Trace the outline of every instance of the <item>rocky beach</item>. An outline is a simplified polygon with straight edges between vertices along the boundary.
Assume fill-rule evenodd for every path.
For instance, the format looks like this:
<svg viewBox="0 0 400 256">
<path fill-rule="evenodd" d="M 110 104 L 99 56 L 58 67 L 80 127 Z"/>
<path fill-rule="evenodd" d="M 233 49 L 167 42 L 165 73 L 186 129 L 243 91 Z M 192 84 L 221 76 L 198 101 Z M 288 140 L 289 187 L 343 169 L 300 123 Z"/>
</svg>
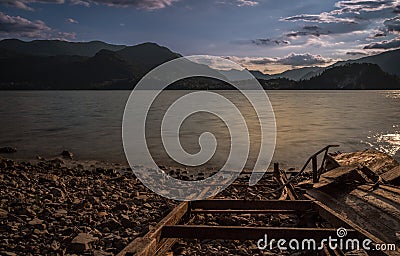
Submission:
<svg viewBox="0 0 400 256">
<path fill-rule="evenodd" d="M 135 176 L 128 166 L 95 161 L 74 161 L 70 152 L 63 152 L 60 156 L 49 160 L 41 158 L 31 161 L 22 161 L 0 158 L 0 229 L 0 255 L 115 255 L 137 237 L 143 236 L 151 229 L 179 203 L 159 196 L 147 189 Z M 170 255 L 203 255 L 203 253 L 216 253 L 219 249 L 221 255 L 232 253 L 250 253 L 254 249 L 254 243 L 235 244 L 235 242 L 219 241 L 208 241 L 202 242 L 181 240 L 171 250 Z M 261 223 L 281 223 L 288 226 L 297 224 L 297 216 L 271 215 L 254 216 L 240 215 L 232 219 L 228 216 L 215 216 L 199 215 L 194 223 L 206 222 L 217 225 L 225 225 L 236 223 L 255 226 Z M 239 188 L 230 186 L 215 197 L 224 198 L 255 200 L 279 197 L 280 193 L 264 189 L 260 186 L 251 187 L 245 186 Z M 161 166 L 164 170 L 174 177 L 187 180 L 208 177 L 212 172 L 203 172 L 193 175 L 184 170 Z M 236 181 L 245 184 L 249 176 L 244 175 Z M 260 184 L 272 182 L 263 179 Z"/>
<path fill-rule="evenodd" d="M 144 234 L 174 207 L 177 203 L 152 193 L 137 180 L 129 168 L 116 164 L 115 165 L 96 162 L 78 162 L 68 159 L 56 158 L 51 160 L 23 161 L 17 161 L 0 158 L 0 255 L 69 255 L 73 254 L 82 255 L 114 255 L 135 238 Z"/>
<path fill-rule="evenodd" d="M 75 161 L 71 152 L 64 151 L 58 157 L 47 159 L 40 157 L 30 161 L 13 160 L 0 157 L 0 255 L 116 255 L 136 238 L 145 236 L 151 230 L 171 211 L 180 203 L 160 196 L 147 189 L 135 176 L 130 167 L 122 164 L 96 161 Z M 278 213 L 254 214 L 215 214 L 204 213 L 192 216 L 188 223 L 195 225 L 265 227 L 333 227 L 316 214 Z M 255 241 L 178 239 L 167 255 L 306 255 L 307 252 L 281 251 L 276 245 L 272 250 L 264 251 L 258 249 Z M 245 171 L 234 183 L 216 195 L 213 199 L 234 199 L 255 200 L 281 199 L 282 195 L 271 173 L 265 175 L 256 186 L 248 186 L 250 173 Z M 396 170 L 398 163 L 391 157 L 375 151 L 364 151 L 347 154 L 334 153 L 336 161 L 351 167 L 361 163 L 377 173 L 378 169 L 382 171 L 382 177 L 391 178 L 389 170 Z M 179 168 L 160 166 L 162 170 L 175 178 L 186 180 L 204 179 L 216 171 L 203 169 L 195 174 Z M 312 173 L 308 170 L 298 177 L 297 182 L 310 180 Z"/>
</svg>

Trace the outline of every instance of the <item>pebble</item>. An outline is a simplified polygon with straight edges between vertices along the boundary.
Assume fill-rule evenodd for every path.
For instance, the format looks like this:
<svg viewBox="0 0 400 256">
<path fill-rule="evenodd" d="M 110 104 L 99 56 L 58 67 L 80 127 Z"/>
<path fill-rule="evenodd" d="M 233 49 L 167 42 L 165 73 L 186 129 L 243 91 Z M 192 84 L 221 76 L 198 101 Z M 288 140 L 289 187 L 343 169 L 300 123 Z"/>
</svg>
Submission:
<svg viewBox="0 0 400 256">
<path fill-rule="evenodd" d="M 3 153 L 8 154 L 17 152 L 17 149 L 12 147 L 1 147 L 0 149 L 0 153 Z"/>
</svg>

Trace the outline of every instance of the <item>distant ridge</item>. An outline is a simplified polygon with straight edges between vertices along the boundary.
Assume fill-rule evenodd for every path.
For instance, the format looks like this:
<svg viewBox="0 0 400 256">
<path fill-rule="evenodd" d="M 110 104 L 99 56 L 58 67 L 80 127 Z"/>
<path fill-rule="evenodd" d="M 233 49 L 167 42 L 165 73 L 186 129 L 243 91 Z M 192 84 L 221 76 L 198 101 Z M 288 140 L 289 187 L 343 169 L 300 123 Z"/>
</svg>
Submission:
<svg viewBox="0 0 400 256">
<path fill-rule="evenodd" d="M 132 89 L 143 76 L 152 69 L 165 62 L 181 57 L 181 55 L 155 43 L 148 42 L 132 46 L 113 45 L 98 41 L 76 43 L 53 40 L 38 40 L 27 42 L 15 39 L 0 40 L 0 89 L 12 90 L 27 89 L 33 90 L 76 89 Z M 349 61 L 336 63 L 326 68 L 314 67 L 303 68 L 286 71 L 280 74 L 270 75 L 257 71 L 249 70 L 260 82 L 265 89 L 400 89 L 400 79 L 396 76 L 400 67 L 400 50 L 395 50 L 377 55 Z M 194 78 L 172 84 L 170 89 L 232 89 L 228 84 L 205 78 Z M 221 74 L 207 66 L 188 61 L 187 65 L 183 65 L 179 68 L 187 70 L 187 68 L 202 69 L 204 73 L 214 74 L 219 78 Z M 242 80 L 243 85 L 247 81 L 240 70 L 225 70 L 221 76 L 233 80 Z M 386 67 L 388 71 L 380 66 Z"/>
<path fill-rule="evenodd" d="M 0 49 L 5 50 L 16 52 L 23 54 L 30 55 L 46 56 L 69 55 L 74 55 L 92 57 L 99 51 L 103 49 L 114 51 L 122 50 L 128 46 L 122 45 L 114 45 L 105 43 L 100 41 L 80 42 L 71 42 L 56 40 L 36 40 L 28 42 L 23 41 L 18 39 L 5 39 L 0 41 Z"/>
<path fill-rule="evenodd" d="M 390 74 L 394 74 L 398 76 L 400 76 L 400 49 L 396 49 L 398 50 L 394 50 L 381 53 L 377 55 L 369 56 L 354 60 L 343 61 L 341 62 L 336 63 L 331 66 L 335 66 L 342 65 L 348 63 L 368 63 L 375 64 L 379 65 L 382 69 L 384 71 Z"/>
<path fill-rule="evenodd" d="M 296 69 L 290 70 L 288 70 L 282 73 L 273 75 L 270 75 L 270 78 L 285 78 L 290 79 L 296 81 L 307 79 L 309 79 L 312 77 L 317 75 L 321 72 L 322 68 L 320 67 L 305 67 Z"/>
<path fill-rule="evenodd" d="M 144 69 L 148 69 L 153 68 L 165 62 L 172 60 L 176 58 L 182 57 L 180 54 L 173 52 L 167 48 L 154 43 L 147 42 L 149 43 L 144 43 L 133 46 L 126 47 L 120 50 L 116 51 L 116 54 L 120 55 L 127 61 L 131 63 L 140 63 Z"/>
<path fill-rule="evenodd" d="M 307 80 L 315 76 L 319 75 L 325 70 L 332 67 L 345 65 L 349 63 L 366 63 L 375 64 L 379 66 L 382 70 L 390 74 L 400 76 L 400 49 L 385 52 L 375 55 L 364 57 L 357 59 L 337 62 L 327 67 L 306 67 L 289 70 L 283 72 L 278 74 L 271 75 L 263 73 L 259 71 L 258 72 L 269 77 L 263 78 L 259 75 L 258 75 L 260 79 L 271 79 L 284 78 L 294 80 L 294 81 Z"/>
</svg>

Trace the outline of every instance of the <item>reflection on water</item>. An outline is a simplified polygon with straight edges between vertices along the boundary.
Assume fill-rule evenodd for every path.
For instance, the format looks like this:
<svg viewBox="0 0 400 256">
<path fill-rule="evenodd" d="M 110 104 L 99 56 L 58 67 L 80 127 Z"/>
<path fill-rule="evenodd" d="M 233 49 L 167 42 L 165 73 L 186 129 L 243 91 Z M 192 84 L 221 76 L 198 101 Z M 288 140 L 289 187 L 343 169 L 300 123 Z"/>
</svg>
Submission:
<svg viewBox="0 0 400 256">
<path fill-rule="evenodd" d="M 18 148 L 18 152 L 12 157 L 19 158 L 33 158 L 37 155 L 52 156 L 66 149 L 72 150 L 78 159 L 94 159 L 124 162 L 125 158 L 122 147 L 121 132 L 122 117 L 125 104 L 130 92 L 126 91 L 6 91 L 0 93 L 0 146 L 13 146 Z M 400 91 L 270 91 L 268 93 L 275 112 L 278 133 L 274 160 L 291 166 L 300 167 L 308 156 L 328 144 L 341 144 L 340 151 L 352 151 L 370 148 L 378 149 L 394 156 L 400 161 Z M 224 128 L 223 123 L 216 118 L 201 117 L 197 120 L 189 121 L 183 128 L 183 137 L 187 137 L 188 141 L 183 141 L 184 148 L 189 152 L 198 152 L 197 136 L 203 128 L 223 132 Z M 243 104 L 242 108 L 247 108 L 235 91 L 223 91 L 222 94 L 239 104 Z M 169 97 L 174 98 L 182 92 L 168 91 Z M 256 132 L 253 138 L 257 141 L 258 136 Z M 157 128 L 152 136 L 157 136 Z M 221 151 L 221 157 L 227 152 Z M 160 118 L 156 113 L 153 118 Z M 221 134 L 223 140 L 225 135 Z"/>
<path fill-rule="evenodd" d="M 387 98 L 398 99 L 400 99 L 400 91 L 393 91 L 387 92 L 387 91 L 383 93 Z"/>
<path fill-rule="evenodd" d="M 373 134 L 372 136 L 368 136 L 367 140 L 364 142 L 373 148 L 380 151 L 384 152 L 392 156 L 395 156 L 398 151 L 399 153 L 400 147 L 400 130 L 398 125 L 393 125 L 394 130 L 389 133 L 384 134 L 380 133 Z"/>
</svg>

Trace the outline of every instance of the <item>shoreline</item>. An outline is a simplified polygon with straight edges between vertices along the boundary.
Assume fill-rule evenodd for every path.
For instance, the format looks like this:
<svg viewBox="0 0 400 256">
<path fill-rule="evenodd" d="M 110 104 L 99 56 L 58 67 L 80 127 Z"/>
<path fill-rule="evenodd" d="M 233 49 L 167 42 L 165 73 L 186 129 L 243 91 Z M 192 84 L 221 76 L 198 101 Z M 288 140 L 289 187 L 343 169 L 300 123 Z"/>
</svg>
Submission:
<svg viewBox="0 0 400 256">
<path fill-rule="evenodd" d="M 105 165 L 87 165 L 68 162 L 58 158 L 45 161 L 38 160 L 34 162 L 19 162 L 8 159 L 0 158 L 0 194 L 2 199 L 0 203 L 0 226 L 2 230 L 0 237 L 0 254 L 8 255 L 23 254 L 29 252 L 34 255 L 62 255 L 75 253 L 82 254 L 89 251 L 94 255 L 115 255 L 133 239 L 144 234 L 159 221 L 175 206 L 176 202 L 161 197 L 151 192 L 138 181 L 134 175 L 127 172 L 123 174 L 115 168 Z"/>
<path fill-rule="evenodd" d="M 11 160 L 0 156 L 0 244 L 0 255 L 28 255 L 58 255 L 115 255 L 136 238 L 142 237 L 154 227 L 180 202 L 164 198 L 147 189 L 135 176 L 129 166 L 98 161 L 79 161 L 70 159 L 54 158 L 46 160 L 22 161 Z M 195 223 L 208 220 L 216 225 L 258 225 L 264 223 L 279 223 L 284 226 L 296 226 L 299 222 L 298 216 L 287 214 L 258 215 L 253 217 L 245 214 L 236 217 L 207 215 L 195 219 Z M 251 241 L 242 244 L 237 242 L 209 241 L 198 246 L 195 241 L 179 240 L 177 244 L 171 248 L 173 255 L 196 255 L 195 252 L 217 252 L 216 248 L 222 248 L 227 253 L 234 250 L 244 253 L 256 253 L 256 249 Z M 399 163 L 386 154 L 375 151 L 362 151 L 335 155 L 336 159 L 346 165 L 363 164 L 374 170 L 387 171 Z M 215 198 L 226 199 L 264 200 L 279 197 L 279 193 L 270 194 L 262 185 L 269 180 L 261 180 L 259 186 L 228 187 L 215 196 Z M 206 178 L 207 174 L 191 177 L 191 174 L 183 170 L 176 170 L 170 175 L 181 179 L 184 175 L 187 179 Z M 251 175 L 246 173 L 237 182 L 245 184 Z M 301 179 L 308 181 L 311 177 L 311 172 L 305 172 Z M 165 171 L 173 169 L 164 166 Z"/>
<path fill-rule="evenodd" d="M 0 204 L 0 255 L 15 255 L 24 254 L 29 251 L 33 255 L 67 255 L 71 254 L 108 255 L 115 255 L 137 237 L 143 236 L 151 229 L 177 205 L 179 201 L 170 200 L 157 195 L 145 187 L 135 176 L 129 166 L 97 161 L 78 161 L 59 157 L 46 160 L 18 161 L 0 157 L 0 195 L 1 199 Z M 237 198 L 244 197 L 250 200 L 262 198 L 263 191 L 256 187 L 251 187 L 238 191 L 233 188 L 229 187 L 216 196 L 220 198 Z M 203 174 L 193 177 L 185 170 L 175 170 L 173 176 L 180 178 L 186 175 L 186 179 L 206 178 L 209 174 Z M 171 171 L 173 167 L 164 167 Z"/>
</svg>

